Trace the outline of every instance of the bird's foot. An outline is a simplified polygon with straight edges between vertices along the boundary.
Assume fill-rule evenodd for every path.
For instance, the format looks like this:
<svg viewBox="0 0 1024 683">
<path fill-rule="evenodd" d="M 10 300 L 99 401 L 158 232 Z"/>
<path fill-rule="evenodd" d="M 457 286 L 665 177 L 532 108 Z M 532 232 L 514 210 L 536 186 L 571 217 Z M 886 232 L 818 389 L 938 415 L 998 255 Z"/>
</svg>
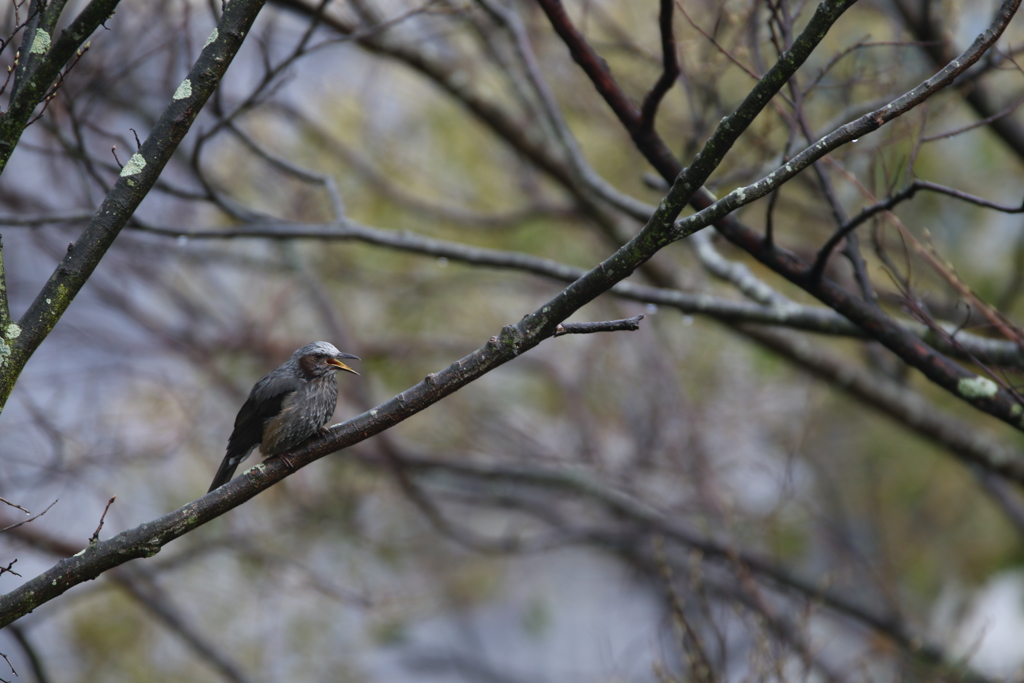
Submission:
<svg viewBox="0 0 1024 683">
<path fill-rule="evenodd" d="M 291 474 L 292 473 L 296 472 L 298 468 L 294 464 L 287 453 L 283 453 L 276 456 L 282 461 Z"/>
</svg>

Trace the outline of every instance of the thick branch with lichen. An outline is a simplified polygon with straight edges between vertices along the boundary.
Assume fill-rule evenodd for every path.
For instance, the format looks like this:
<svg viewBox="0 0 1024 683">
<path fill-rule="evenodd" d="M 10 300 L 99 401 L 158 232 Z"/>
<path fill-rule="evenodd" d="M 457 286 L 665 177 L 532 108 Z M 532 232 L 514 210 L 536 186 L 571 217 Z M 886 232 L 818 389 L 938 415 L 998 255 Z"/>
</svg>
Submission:
<svg viewBox="0 0 1024 683">
<path fill-rule="evenodd" d="M 165 165 L 218 85 L 263 5 L 265 0 L 236 0 L 227 6 L 216 28 L 190 71 L 137 153 L 126 162 L 118 179 L 78 240 L 69 246 L 67 253 L 19 322 L 20 335 L 11 342 L 0 368 L 0 411 L 5 404 L 22 369 L 35 350 L 51 331 L 90 276 L 142 200 L 153 186 Z"/>
<path fill-rule="evenodd" d="M 37 106 L 43 101 L 65 67 L 75 56 L 89 36 L 114 13 L 120 0 L 92 0 L 62 32 L 58 39 L 52 40 L 51 33 L 60 13 L 43 11 L 32 24 L 25 40 L 28 52 L 19 68 L 13 94 L 7 110 L 0 115 L 0 174 L 4 170 L 22 134 L 29 123 Z M 62 3 L 54 3 L 54 7 L 59 7 Z"/>
</svg>

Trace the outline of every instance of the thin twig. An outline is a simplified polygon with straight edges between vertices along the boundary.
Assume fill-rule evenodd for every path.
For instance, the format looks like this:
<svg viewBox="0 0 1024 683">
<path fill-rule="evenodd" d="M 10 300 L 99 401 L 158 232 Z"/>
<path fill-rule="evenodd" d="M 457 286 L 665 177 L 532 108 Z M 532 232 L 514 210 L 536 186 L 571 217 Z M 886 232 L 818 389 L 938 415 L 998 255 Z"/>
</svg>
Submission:
<svg viewBox="0 0 1024 683">
<path fill-rule="evenodd" d="M 13 503 L 9 501 L 4 498 L 0 497 L 0 503 L 2 503 L 15 508 L 24 512 L 27 514 L 31 514 L 29 510 L 17 504 Z"/>
<path fill-rule="evenodd" d="M 10 667 L 11 671 L 15 677 L 19 677 L 17 673 L 6 654 L 0 652 L 0 655 L 8 665 Z M 0 679 L 5 681 L 7 679 Z"/>
<path fill-rule="evenodd" d="M 89 540 L 90 544 L 95 543 L 99 538 L 99 534 L 104 524 L 105 517 L 112 504 L 116 499 L 116 494 L 109 499 L 109 500 L 100 518 L 98 526 Z"/>
<path fill-rule="evenodd" d="M 632 318 L 598 322 L 582 323 L 562 323 L 557 326 L 553 336 L 557 337 L 568 334 L 586 334 L 615 331 L 636 331 L 640 327 L 639 323 L 645 317 L 642 315 L 637 315 Z"/>
<path fill-rule="evenodd" d="M 1024 203 L 1017 205 L 1000 204 L 959 190 L 928 181 L 914 180 L 907 187 L 885 199 L 865 208 L 855 216 L 841 225 L 825 243 L 819 251 L 815 262 L 808 276 L 813 279 L 819 278 L 823 272 L 829 258 L 836 246 L 849 234 L 872 217 L 880 213 L 889 211 L 899 204 L 910 199 L 919 191 L 928 191 L 946 195 L 977 206 L 1009 214 L 1024 213 Z"/>
<path fill-rule="evenodd" d="M 45 514 L 57 503 L 59 499 L 54 499 L 56 500 L 41 512 L 34 516 L 22 521 L 0 529 L 0 533 L 16 528 L 33 521 Z"/>
<path fill-rule="evenodd" d="M 5 629 L 21 647 L 30 667 L 37 683 L 51 683 L 52 679 L 49 675 L 37 650 L 29 640 L 23 629 L 17 624 L 11 624 Z"/>
</svg>

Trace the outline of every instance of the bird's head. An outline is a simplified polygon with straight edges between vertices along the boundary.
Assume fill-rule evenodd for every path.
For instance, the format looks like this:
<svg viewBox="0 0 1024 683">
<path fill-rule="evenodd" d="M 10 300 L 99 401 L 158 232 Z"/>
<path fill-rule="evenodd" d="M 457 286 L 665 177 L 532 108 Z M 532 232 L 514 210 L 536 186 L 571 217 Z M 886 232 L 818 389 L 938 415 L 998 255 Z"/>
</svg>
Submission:
<svg viewBox="0 0 1024 683">
<path fill-rule="evenodd" d="M 334 346 L 328 342 L 318 341 L 306 345 L 296 351 L 292 356 L 291 360 L 306 378 L 311 379 L 322 377 L 336 371 L 343 371 L 358 375 L 359 373 L 343 363 L 341 359 L 348 359 L 361 360 L 356 355 L 341 352 Z"/>
</svg>

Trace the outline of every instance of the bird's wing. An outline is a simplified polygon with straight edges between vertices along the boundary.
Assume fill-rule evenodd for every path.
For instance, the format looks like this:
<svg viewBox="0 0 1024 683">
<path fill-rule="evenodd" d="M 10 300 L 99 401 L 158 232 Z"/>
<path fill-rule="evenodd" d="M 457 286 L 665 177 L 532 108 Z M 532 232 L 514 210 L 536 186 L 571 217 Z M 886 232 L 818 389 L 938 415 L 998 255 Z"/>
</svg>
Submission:
<svg viewBox="0 0 1024 683">
<path fill-rule="evenodd" d="M 292 377 L 271 373 L 257 382 L 236 417 L 233 430 L 229 438 L 226 453 L 209 491 L 212 491 L 231 479 L 239 463 L 244 460 L 261 441 L 265 422 L 280 413 L 285 399 L 299 388 L 298 380 Z"/>
<path fill-rule="evenodd" d="M 244 457 L 262 441 L 264 423 L 281 412 L 284 400 L 298 389 L 298 381 L 293 377 L 279 376 L 272 373 L 258 381 L 240 410 L 235 420 L 233 432 L 229 438 L 227 451 L 228 455 L 240 455 Z"/>
</svg>

